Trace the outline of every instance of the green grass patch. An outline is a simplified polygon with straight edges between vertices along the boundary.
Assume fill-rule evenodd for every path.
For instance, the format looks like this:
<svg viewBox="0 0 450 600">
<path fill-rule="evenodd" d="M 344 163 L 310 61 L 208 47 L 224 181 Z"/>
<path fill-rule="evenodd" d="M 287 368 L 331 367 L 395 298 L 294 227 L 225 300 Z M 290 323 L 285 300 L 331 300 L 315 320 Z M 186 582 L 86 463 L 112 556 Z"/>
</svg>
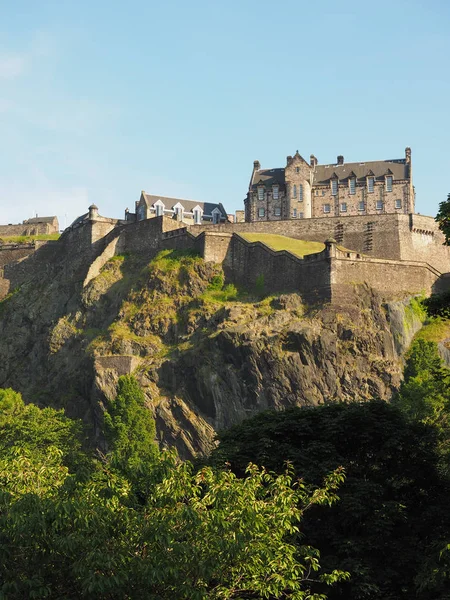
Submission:
<svg viewBox="0 0 450 600">
<path fill-rule="evenodd" d="M 23 244 L 30 243 L 34 241 L 39 241 L 58 240 L 60 236 L 59 232 L 52 234 L 44 234 L 25 236 L 4 236 L 0 238 L 0 243 L 5 243 L 7 244 L 12 243 Z"/>
<path fill-rule="evenodd" d="M 450 338 L 450 319 L 445 319 L 441 317 L 434 317 L 429 319 L 417 333 L 414 339 L 420 339 L 431 342 L 439 343 L 446 339 Z"/>
<path fill-rule="evenodd" d="M 315 242 L 295 239 L 281 235 L 274 234 L 252 233 L 240 233 L 241 236 L 248 241 L 253 242 L 259 241 L 277 251 L 284 250 L 288 251 L 302 258 L 306 255 L 318 253 L 324 250 L 325 246 L 322 242 Z"/>
</svg>

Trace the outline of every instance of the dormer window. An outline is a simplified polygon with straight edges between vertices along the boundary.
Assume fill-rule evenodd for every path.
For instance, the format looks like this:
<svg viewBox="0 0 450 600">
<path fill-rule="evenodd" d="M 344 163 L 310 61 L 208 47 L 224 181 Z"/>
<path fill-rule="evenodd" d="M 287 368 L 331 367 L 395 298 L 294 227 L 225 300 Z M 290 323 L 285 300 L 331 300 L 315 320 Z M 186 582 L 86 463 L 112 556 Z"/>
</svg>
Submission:
<svg viewBox="0 0 450 600">
<path fill-rule="evenodd" d="M 393 177 L 390 175 L 388 176 L 386 176 L 386 191 L 388 192 L 392 192 L 393 181 Z"/>
<path fill-rule="evenodd" d="M 202 209 L 197 205 L 193 210 L 194 225 L 195 224 L 201 224 L 202 217 L 202 213 L 203 213 Z"/>
<path fill-rule="evenodd" d="M 279 199 L 279 187 L 278 185 L 274 185 L 273 188 L 273 199 L 275 200 Z"/>
<path fill-rule="evenodd" d="M 164 209 L 165 207 L 161 200 L 159 200 L 154 204 L 155 210 L 156 217 L 161 216 L 164 214 Z"/>
<path fill-rule="evenodd" d="M 264 201 L 264 188 L 262 187 L 258 187 L 258 200 L 262 201 L 263 199 Z"/>
<path fill-rule="evenodd" d="M 212 212 L 212 219 L 214 224 L 218 224 L 220 222 L 221 214 L 220 210 L 217 208 L 215 208 Z"/>
<path fill-rule="evenodd" d="M 354 195 L 356 192 L 356 178 L 352 177 L 349 181 L 349 191 L 350 195 Z"/>
<path fill-rule="evenodd" d="M 293 188 L 292 197 L 295 198 L 297 197 L 297 187 L 294 183 Z"/>
<path fill-rule="evenodd" d="M 331 180 L 331 192 L 333 196 L 337 195 L 338 191 L 338 179 L 336 178 Z"/>
<path fill-rule="evenodd" d="M 303 200 L 303 184 L 300 184 L 299 187 L 299 201 L 302 202 Z"/>
<path fill-rule="evenodd" d="M 375 178 L 371 176 L 370 176 L 368 177 L 367 178 L 367 185 L 368 193 L 372 193 L 374 192 L 374 188 Z"/>
</svg>

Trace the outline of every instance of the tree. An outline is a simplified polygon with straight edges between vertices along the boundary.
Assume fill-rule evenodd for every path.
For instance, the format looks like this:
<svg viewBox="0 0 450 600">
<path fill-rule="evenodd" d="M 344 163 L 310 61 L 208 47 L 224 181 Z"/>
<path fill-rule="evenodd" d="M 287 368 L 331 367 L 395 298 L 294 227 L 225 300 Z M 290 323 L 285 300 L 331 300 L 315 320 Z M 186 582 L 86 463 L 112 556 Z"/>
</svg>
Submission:
<svg viewBox="0 0 450 600">
<path fill-rule="evenodd" d="M 439 228 L 445 236 L 445 245 L 450 245 L 450 194 L 448 194 L 447 199 L 439 204 L 439 210 L 435 218 L 435 219 L 439 224 Z"/>
<path fill-rule="evenodd" d="M 137 483 L 147 474 L 158 453 L 158 449 L 155 439 L 156 433 L 155 424 L 152 413 L 145 405 L 145 397 L 138 383 L 134 377 L 127 375 L 119 378 L 116 397 L 108 406 L 104 416 L 105 436 L 110 445 L 109 464 L 130 480 Z"/>
<path fill-rule="evenodd" d="M 249 460 L 280 473 L 286 460 L 292 463 L 298 476 L 302 476 L 306 482 L 316 485 L 326 473 L 341 465 L 346 469 L 346 480 L 339 490 L 340 501 L 327 511 L 315 506 L 305 517 L 302 530 L 312 545 L 321 549 L 321 563 L 326 569 L 341 568 L 351 572 L 351 581 L 338 585 L 329 592 L 329 598 L 345 598 L 349 600 L 419 598 L 423 600 L 442 598 L 440 588 L 418 592 L 417 574 L 424 564 L 438 564 L 440 551 L 448 539 L 450 528 L 447 506 L 448 483 L 438 471 L 437 436 L 434 428 L 421 423 L 411 422 L 397 409 L 380 400 L 362 404 L 334 404 L 312 408 L 294 408 L 281 412 L 262 413 L 219 435 L 219 445 L 211 457 L 212 464 L 219 466 L 228 461 L 237 476 L 242 476 Z"/>
<path fill-rule="evenodd" d="M 154 469 L 153 486 L 146 490 L 146 503 L 130 503 L 130 495 L 136 492 L 134 453 L 149 431 L 149 422 L 136 416 L 136 389 L 132 380 L 126 378 L 119 387 L 118 399 L 111 417 L 113 448 L 120 468 L 122 464 L 135 480 L 131 483 L 119 468 L 111 468 L 112 462 L 97 463 L 89 456 L 92 466 L 88 478 L 76 478 L 64 462 L 68 447 L 67 436 L 50 435 L 53 445 L 43 443 L 48 433 L 35 427 L 36 434 L 30 444 L 40 449 L 35 455 L 17 445 L 3 456 L 1 476 L 6 484 L 0 488 L 0 598 L 19 600 L 30 598 L 66 599 L 95 598 L 102 600 L 171 600 L 175 598 L 190 600 L 261 599 L 321 600 L 331 584 L 347 577 L 347 573 L 335 568 L 325 571 L 320 568 L 319 551 L 305 542 L 294 543 L 305 514 L 317 506 L 333 504 L 337 498 L 336 492 L 343 479 L 342 470 L 338 469 L 326 477 L 322 486 L 311 490 L 295 478 L 290 468 L 277 475 L 250 464 L 243 478 L 237 478 L 229 469 L 215 470 L 209 467 L 196 471 L 190 463 L 180 461 L 175 452 L 145 454 L 151 465 L 138 464 L 143 473 Z M 2 423 L 21 431 L 24 411 L 30 410 L 39 424 L 43 418 L 41 408 L 24 406 L 19 395 L 9 392 L 3 398 L 8 415 L 0 424 L 0 440 L 3 433 Z M 136 425 L 141 434 L 128 451 L 123 437 L 126 427 Z M 311 585 L 320 585 L 320 593 L 311 593 Z M 127 405 L 134 417 L 127 417 Z"/>
</svg>

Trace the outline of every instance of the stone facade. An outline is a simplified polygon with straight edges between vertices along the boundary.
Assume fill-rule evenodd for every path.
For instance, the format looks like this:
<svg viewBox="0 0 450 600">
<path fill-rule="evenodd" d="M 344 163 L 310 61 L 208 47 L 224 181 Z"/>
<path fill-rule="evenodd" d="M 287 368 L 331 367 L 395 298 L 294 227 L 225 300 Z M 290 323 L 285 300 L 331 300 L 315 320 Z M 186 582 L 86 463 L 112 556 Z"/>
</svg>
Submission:
<svg viewBox="0 0 450 600">
<path fill-rule="evenodd" d="M 14 236 L 30 236 L 59 233 L 59 224 L 56 216 L 50 217 L 37 217 L 23 221 L 23 224 L 18 224 L 0 225 L 0 238 Z"/>
<path fill-rule="evenodd" d="M 279 220 L 340 217 L 389 214 L 405 214 L 414 213 L 414 190 L 412 182 L 411 149 L 406 147 L 405 158 L 379 161 L 352 163 L 344 163 L 344 156 L 338 156 L 335 164 L 319 165 L 316 157 L 312 154 L 308 164 L 299 153 L 288 157 L 285 168 L 261 169 L 259 161 L 255 161 L 248 192 L 245 201 L 245 221 L 250 222 L 277 221 Z"/>
</svg>

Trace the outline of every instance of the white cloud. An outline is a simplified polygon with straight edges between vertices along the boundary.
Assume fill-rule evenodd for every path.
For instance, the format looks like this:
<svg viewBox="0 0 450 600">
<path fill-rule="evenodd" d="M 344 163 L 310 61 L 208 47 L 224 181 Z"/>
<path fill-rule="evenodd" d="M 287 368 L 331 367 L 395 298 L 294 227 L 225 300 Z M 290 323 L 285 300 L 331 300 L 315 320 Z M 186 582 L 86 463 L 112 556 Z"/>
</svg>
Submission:
<svg viewBox="0 0 450 600">
<path fill-rule="evenodd" d="M 24 73 L 27 64 L 27 60 L 25 56 L 9 54 L 10 55 L 0 55 L 0 78 L 7 79 L 13 79 L 18 77 Z"/>
</svg>

